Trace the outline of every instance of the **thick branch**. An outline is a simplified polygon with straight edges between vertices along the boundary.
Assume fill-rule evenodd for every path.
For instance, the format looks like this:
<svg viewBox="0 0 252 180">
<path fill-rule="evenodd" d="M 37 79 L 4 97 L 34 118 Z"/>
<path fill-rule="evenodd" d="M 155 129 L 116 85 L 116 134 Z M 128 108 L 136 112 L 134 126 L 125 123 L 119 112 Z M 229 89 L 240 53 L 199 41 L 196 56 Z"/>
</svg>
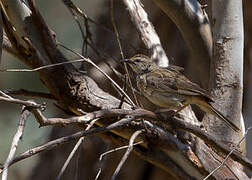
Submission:
<svg viewBox="0 0 252 180">
<path fill-rule="evenodd" d="M 232 122 L 243 129 L 243 134 L 245 130 L 244 127 L 244 122 L 241 114 L 242 106 L 243 84 L 243 48 L 244 40 L 243 27 L 243 23 L 242 0 L 232 0 L 227 3 L 218 0 L 214 0 L 212 3 L 212 17 L 214 22 L 213 29 L 214 44 L 213 53 L 213 60 L 211 66 L 211 79 L 210 87 L 213 93 L 218 97 L 216 102 L 219 104 L 219 108 L 223 111 Z M 242 135 L 233 134 L 230 130 L 223 128 L 222 124 L 218 123 L 216 119 L 214 122 L 211 118 L 212 123 L 208 123 L 210 127 L 213 123 L 215 128 L 209 128 L 217 135 L 224 140 L 229 141 L 238 141 Z"/>
<path fill-rule="evenodd" d="M 153 26 L 149 20 L 147 14 L 143 8 L 139 0 L 125 0 L 123 1 L 127 8 L 131 16 L 131 18 L 138 31 L 141 38 L 148 50 L 150 50 L 150 55 L 155 62 L 160 66 L 163 67 L 167 67 L 169 63 L 165 52 L 162 47 L 160 40 Z"/>
<path fill-rule="evenodd" d="M 197 0 L 153 0 L 157 5 L 160 8 L 167 14 L 176 25 L 182 34 L 192 54 L 192 60 L 194 64 L 197 64 L 197 71 L 201 74 L 207 75 L 206 81 L 201 82 L 205 88 L 208 87 L 209 67 L 211 59 L 212 51 L 212 36 L 208 19 L 206 13 L 202 10 L 201 6 Z"/>
<path fill-rule="evenodd" d="M 67 64 L 49 68 L 39 71 L 39 75 L 43 82 L 50 92 L 58 101 L 59 105 L 63 108 L 71 111 L 78 115 L 82 115 L 86 112 L 103 109 L 113 109 L 118 108 L 121 101 L 100 89 L 93 79 L 75 69 L 74 66 Z M 23 35 L 22 37 L 27 37 L 23 46 L 21 42 L 16 43 L 16 41 L 23 41 L 23 39 L 11 38 L 14 32 L 11 32 L 10 23 L 8 25 L 7 16 L 5 16 L 5 27 L 9 32 L 8 36 L 13 46 L 16 48 L 23 58 L 24 62 L 32 68 L 57 62 L 64 62 L 66 59 L 57 48 L 57 46 L 51 32 L 45 23 L 35 6 L 34 1 L 30 0 L 28 1 L 32 11 L 31 19 L 35 28 L 30 29 L 39 37 L 39 39 L 33 38 L 32 35 L 28 34 Z M 199 159 L 195 155 L 190 146 L 182 143 L 166 130 L 146 121 L 145 122 L 150 135 L 150 142 L 156 146 L 159 150 L 163 152 L 176 164 L 189 176 L 201 179 L 206 172 L 204 168 L 202 167 Z M 132 132 L 144 128 L 140 122 L 131 122 L 128 126 L 112 132 L 128 140 Z M 109 127 L 108 123 L 114 123 L 115 118 L 106 118 L 105 121 L 98 122 L 105 127 Z M 131 109 L 130 105 L 123 103 L 122 109 Z M 169 166 L 158 164 L 169 172 Z M 73 139 L 84 135 L 81 133 L 72 137 Z M 153 158 L 152 163 L 156 164 L 160 163 Z M 11 10 L 13 18 L 17 12 Z M 19 23 L 24 23 L 22 18 Z M 180 121 L 181 124 L 182 128 L 184 124 Z M 15 33 L 19 34 L 19 29 Z M 26 50 L 24 55 L 22 50 Z M 198 129 L 200 133 L 203 130 Z M 7 4 L 10 1 L 6 1 Z"/>
<path fill-rule="evenodd" d="M 77 123 L 86 124 L 96 119 L 108 118 L 122 116 L 126 116 L 131 115 L 134 119 L 141 118 L 149 119 L 151 121 L 157 121 L 157 122 L 161 121 L 169 126 L 175 126 L 177 130 L 181 129 L 192 133 L 203 140 L 206 144 L 210 145 L 210 147 L 214 148 L 217 153 L 222 154 L 228 154 L 232 149 L 219 140 L 213 136 L 207 133 L 199 127 L 186 122 L 181 119 L 174 117 L 175 118 L 168 117 L 164 114 L 161 116 L 150 111 L 142 109 L 131 110 L 119 109 L 108 109 L 96 111 L 87 114 L 83 116 L 68 118 L 69 119 L 57 118 L 48 118 L 50 119 L 45 118 L 39 109 L 35 109 L 31 112 L 33 112 L 36 118 L 41 126 L 52 125 L 64 125 L 68 124 Z M 235 151 L 231 155 L 232 158 L 252 170 L 252 162 L 244 156 L 242 156 L 239 152 Z M 174 142 L 173 143 L 177 144 L 177 140 L 173 139 L 169 140 Z"/>
</svg>

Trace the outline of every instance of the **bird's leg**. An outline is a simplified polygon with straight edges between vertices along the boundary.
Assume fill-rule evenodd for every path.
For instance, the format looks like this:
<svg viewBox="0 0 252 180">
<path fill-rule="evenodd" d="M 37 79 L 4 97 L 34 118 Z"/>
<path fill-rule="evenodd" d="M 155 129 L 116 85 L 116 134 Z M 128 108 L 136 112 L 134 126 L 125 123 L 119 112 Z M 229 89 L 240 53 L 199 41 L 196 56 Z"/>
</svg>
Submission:
<svg viewBox="0 0 252 180">
<path fill-rule="evenodd" d="M 177 114 L 189 105 L 190 104 L 184 104 L 183 106 L 179 108 L 176 112 L 174 112 L 173 116 L 177 115 Z"/>
<path fill-rule="evenodd" d="M 165 113 L 165 112 L 169 112 L 169 113 L 168 117 L 172 117 L 176 115 L 190 104 L 185 104 L 183 105 L 177 109 L 176 110 L 173 108 L 163 109 L 159 109 L 155 111 L 156 114 Z"/>
<path fill-rule="evenodd" d="M 180 109 L 176 109 L 178 110 L 171 112 L 173 113 L 170 113 L 168 117 L 174 117 L 176 115 L 190 104 L 186 104 L 182 105 L 181 107 L 178 108 Z"/>
<path fill-rule="evenodd" d="M 174 124 L 172 124 L 172 128 L 174 135 L 174 137 L 178 138 L 181 134 L 181 132 L 184 136 L 184 134 L 183 130 L 182 132 L 178 130 L 177 129 L 176 125 Z M 179 113 L 181 111 L 189 105 L 187 104 L 185 104 L 183 105 L 176 110 L 176 111 L 169 115 L 169 117 L 173 117 Z"/>
</svg>

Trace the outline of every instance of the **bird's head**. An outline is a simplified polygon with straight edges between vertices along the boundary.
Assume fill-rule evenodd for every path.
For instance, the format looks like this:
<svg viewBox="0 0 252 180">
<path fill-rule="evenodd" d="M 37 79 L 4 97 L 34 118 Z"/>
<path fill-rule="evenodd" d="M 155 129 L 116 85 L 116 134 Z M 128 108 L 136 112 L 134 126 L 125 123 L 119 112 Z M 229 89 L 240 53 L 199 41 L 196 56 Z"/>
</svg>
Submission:
<svg viewBox="0 0 252 180">
<path fill-rule="evenodd" d="M 153 63 L 151 59 L 147 56 L 143 55 L 136 55 L 134 56 L 129 59 L 123 59 L 122 62 L 124 62 L 128 64 L 136 74 L 142 74 L 147 72 L 151 70 L 150 69 Z"/>
</svg>

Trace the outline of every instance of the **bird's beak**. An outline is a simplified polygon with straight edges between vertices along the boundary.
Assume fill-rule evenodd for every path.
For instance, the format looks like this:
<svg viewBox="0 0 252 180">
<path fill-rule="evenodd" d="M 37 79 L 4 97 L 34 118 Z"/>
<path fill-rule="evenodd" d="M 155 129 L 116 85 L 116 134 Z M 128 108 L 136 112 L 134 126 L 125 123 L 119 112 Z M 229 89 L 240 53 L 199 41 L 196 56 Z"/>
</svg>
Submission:
<svg viewBox="0 0 252 180">
<path fill-rule="evenodd" d="M 135 64 L 135 62 L 129 59 L 123 59 L 119 61 L 122 62 L 131 64 Z"/>
</svg>

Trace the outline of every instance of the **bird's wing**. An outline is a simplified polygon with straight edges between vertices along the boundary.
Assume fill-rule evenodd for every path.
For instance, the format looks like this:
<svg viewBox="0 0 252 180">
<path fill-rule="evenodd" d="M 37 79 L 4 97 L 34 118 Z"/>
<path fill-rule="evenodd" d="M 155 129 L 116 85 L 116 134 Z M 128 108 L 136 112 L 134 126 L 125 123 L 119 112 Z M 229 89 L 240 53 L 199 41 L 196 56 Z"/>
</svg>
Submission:
<svg viewBox="0 0 252 180">
<path fill-rule="evenodd" d="M 179 66 L 174 65 L 170 65 L 167 67 L 165 67 L 165 69 L 170 70 L 179 71 L 177 72 L 184 71 L 184 68 Z"/>
<path fill-rule="evenodd" d="M 203 96 L 209 100 L 209 101 L 213 101 L 211 95 L 205 90 L 201 88 L 196 84 L 192 82 L 183 75 L 180 73 L 176 71 L 172 71 L 164 69 L 160 69 L 150 72 L 149 72 L 143 75 L 142 76 L 143 81 L 145 81 L 147 87 L 153 89 L 157 90 L 161 92 L 168 92 L 180 94 L 185 95 L 199 96 L 199 95 Z"/>
</svg>

